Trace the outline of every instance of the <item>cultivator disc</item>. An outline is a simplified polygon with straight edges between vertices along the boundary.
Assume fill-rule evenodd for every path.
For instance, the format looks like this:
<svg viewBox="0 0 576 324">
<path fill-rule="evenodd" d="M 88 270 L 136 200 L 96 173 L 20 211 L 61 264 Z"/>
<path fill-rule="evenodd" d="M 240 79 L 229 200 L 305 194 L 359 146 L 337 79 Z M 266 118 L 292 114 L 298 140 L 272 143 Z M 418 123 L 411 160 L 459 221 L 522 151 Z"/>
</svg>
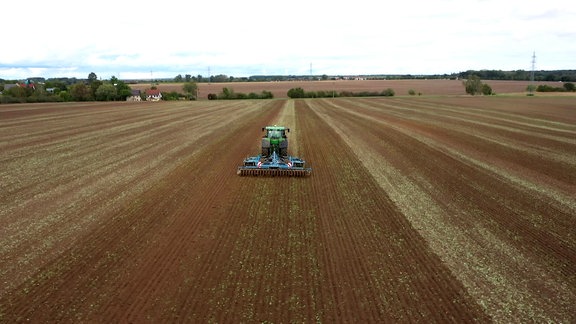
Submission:
<svg viewBox="0 0 576 324">
<path fill-rule="evenodd" d="M 281 177 L 305 177 L 311 174 L 311 169 L 273 169 L 251 168 L 245 168 L 239 167 L 237 173 L 238 175 L 243 176 L 258 176 Z"/>
<path fill-rule="evenodd" d="M 303 177 L 308 176 L 312 173 L 312 168 L 305 167 L 305 161 L 297 157 L 289 156 L 280 157 L 274 151 L 270 157 L 255 156 L 247 157 L 244 161 L 243 165 L 238 167 L 237 174 L 241 176 L 259 176 L 282 177 Z"/>
</svg>

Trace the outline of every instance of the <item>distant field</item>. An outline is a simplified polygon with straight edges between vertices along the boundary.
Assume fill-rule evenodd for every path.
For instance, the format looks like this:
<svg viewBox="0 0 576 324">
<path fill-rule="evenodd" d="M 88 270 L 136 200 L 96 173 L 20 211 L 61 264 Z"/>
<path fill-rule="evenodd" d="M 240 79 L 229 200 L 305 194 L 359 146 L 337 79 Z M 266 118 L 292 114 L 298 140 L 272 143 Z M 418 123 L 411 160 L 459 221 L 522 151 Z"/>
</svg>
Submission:
<svg viewBox="0 0 576 324">
<path fill-rule="evenodd" d="M 272 92 L 275 98 L 287 98 L 287 91 L 292 88 L 300 87 L 307 91 L 319 91 L 319 90 L 340 92 L 345 91 L 359 92 L 364 91 L 380 91 L 390 88 L 394 90 L 396 96 L 403 96 L 408 95 L 408 91 L 412 89 L 418 94 L 427 95 L 464 95 L 466 94 L 461 80 L 347 80 L 340 80 L 338 81 L 317 81 L 285 82 L 244 82 L 222 83 L 199 83 L 199 99 L 206 99 L 209 93 L 219 94 L 224 87 L 230 88 L 237 92 L 248 93 L 252 92 L 259 93 L 264 90 Z M 497 94 L 514 93 L 523 93 L 531 82 L 525 81 L 486 81 Z M 163 83 L 158 85 L 158 88 L 163 91 L 171 91 L 182 92 L 182 84 L 174 83 Z M 129 85 L 134 89 L 144 90 L 150 87 L 150 84 L 143 83 Z M 554 86 L 558 86 L 558 82 L 536 83 L 538 84 L 548 84 Z"/>
</svg>

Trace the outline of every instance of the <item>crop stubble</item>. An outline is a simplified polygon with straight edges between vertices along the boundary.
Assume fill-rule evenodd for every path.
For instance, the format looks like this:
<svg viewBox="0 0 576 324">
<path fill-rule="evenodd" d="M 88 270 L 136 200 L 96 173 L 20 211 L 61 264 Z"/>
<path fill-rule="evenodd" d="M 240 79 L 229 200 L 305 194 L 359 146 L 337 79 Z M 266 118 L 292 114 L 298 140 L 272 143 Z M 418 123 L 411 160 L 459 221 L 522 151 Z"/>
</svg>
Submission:
<svg viewBox="0 0 576 324">
<path fill-rule="evenodd" d="M 533 119 L 532 129 L 526 131 L 528 117 L 510 114 L 506 120 L 499 117 L 507 111 L 489 109 L 491 103 L 483 101 L 486 106 L 482 111 L 471 109 L 461 100 L 455 105 L 442 107 L 435 103 L 398 100 L 369 101 L 365 103 L 357 101 L 315 104 L 315 109 L 342 133 L 361 161 L 368 167 L 415 227 L 421 232 L 436 253 L 442 257 L 456 275 L 493 318 L 502 321 L 521 318 L 548 321 L 566 320 L 572 318 L 574 295 L 574 257 L 573 221 L 574 209 L 574 127 L 569 123 L 571 115 L 566 115 L 564 120 Z M 536 146 L 539 136 L 555 140 L 556 154 L 541 155 L 542 150 L 548 150 L 555 145 Z M 516 139 L 517 132 L 526 132 L 523 142 Z M 492 118 L 505 125 L 507 132 L 501 131 L 502 126 L 496 121 L 484 122 Z M 491 138 L 496 137 L 504 148 L 500 147 Z"/>
<path fill-rule="evenodd" d="M 401 321 L 545 320 L 574 321 L 575 265 L 573 228 L 574 158 L 574 114 L 561 99 L 494 99 L 431 98 L 387 99 L 288 100 L 208 103 L 41 105 L 0 107 L 2 202 L 0 214 L 2 248 L 0 254 L 3 288 L 0 292 L 0 321 L 116 321 L 135 322 L 166 320 L 189 321 Z M 291 151 L 309 161 L 315 171 L 307 179 L 236 177 L 234 168 L 246 155 L 258 153 L 260 127 L 274 122 L 291 127 Z M 533 102 L 546 102 L 551 110 L 540 109 Z"/>
</svg>

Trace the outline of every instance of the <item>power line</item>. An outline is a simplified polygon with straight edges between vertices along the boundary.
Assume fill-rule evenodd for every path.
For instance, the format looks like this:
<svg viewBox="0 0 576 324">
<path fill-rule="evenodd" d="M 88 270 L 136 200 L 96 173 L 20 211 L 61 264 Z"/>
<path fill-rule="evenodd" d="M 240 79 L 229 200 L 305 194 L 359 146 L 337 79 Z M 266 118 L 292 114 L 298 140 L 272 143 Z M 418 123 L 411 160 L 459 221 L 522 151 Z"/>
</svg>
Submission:
<svg viewBox="0 0 576 324">
<path fill-rule="evenodd" d="M 536 59 L 535 51 L 534 50 L 532 57 L 532 62 L 531 70 L 530 83 L 529 90 L 530 94 L 532 94 L 534 90 L 535 69 Z"/>
</svg>

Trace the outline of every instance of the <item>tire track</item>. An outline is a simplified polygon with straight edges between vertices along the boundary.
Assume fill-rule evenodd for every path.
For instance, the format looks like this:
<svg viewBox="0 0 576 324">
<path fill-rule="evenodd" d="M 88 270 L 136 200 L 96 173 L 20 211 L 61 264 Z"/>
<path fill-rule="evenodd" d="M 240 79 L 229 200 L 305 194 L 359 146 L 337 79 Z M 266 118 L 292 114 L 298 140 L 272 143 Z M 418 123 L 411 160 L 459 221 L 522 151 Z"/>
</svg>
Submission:
<svg viewBox="0 0 576 324">
<path fill-rule="evenodd" d="M 426 243 L 412 227 L 339 136 L 318 114 L 318 108 L 310 101 L 296 101 L 298 121 L 304 131 L 302 149 L 314 163 L 315 167 L 311 182 L 313 198 L 318 204 L 318 226 L 321 230 L 320 266 L 326 278 L 322 293 L 323 297 L 332 296 L 322 301 L 325 312 L 323 319 L 329 322 L 338 321 L 352 321 L 445 320 L 451 318 L 472 320 L 485 319 L 485 315 L 435 255 L 426 247 Z"/>
</svg>

